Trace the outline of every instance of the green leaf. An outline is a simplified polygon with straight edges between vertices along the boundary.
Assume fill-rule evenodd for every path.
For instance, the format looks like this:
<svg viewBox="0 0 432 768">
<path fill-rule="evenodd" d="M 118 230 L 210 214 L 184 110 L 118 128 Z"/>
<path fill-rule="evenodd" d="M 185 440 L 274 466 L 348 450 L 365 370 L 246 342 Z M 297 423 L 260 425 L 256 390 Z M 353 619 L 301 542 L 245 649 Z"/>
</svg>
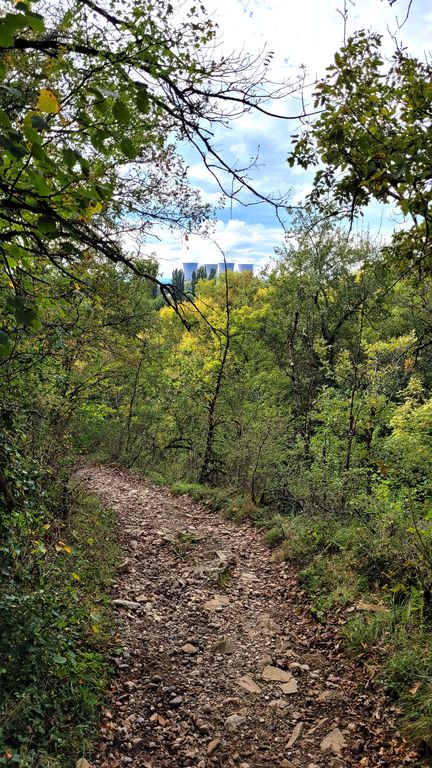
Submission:
<svg viewBox="0 0 432 768">
<path fill-rule="evenodd" d="M 43 148 L 39 145 L 35 143 L 32 148 L 32 153 L 34 158 L 48 166 L 52 164 L 46 153 Z"/>
<path fill-rule="evenodd" d="M 83 174 L 87 177 L 89 175 L 90 171 L 90 165 L 89 161 L 85 158 L 81 156 L 80 155 L 79 160 Z"/>
<path fill-rule="evenodd" d="M 23 132 L 26 139 L 32 143 L 40 144 L 41 142 L 41 137 L 39 133 L 28 125 L 23 124 Z"/>
<path fill-rule="evenodd" d="M 51 217 L 47 216 L 41 216 L 38 221 L 38 227 L 41 232 L 45 234 L 51 233 L 56 231 L 56 224 L 55 220 Z"/>
<path fill-rule="evenodd" d="M 4 26 L 12 35 L 19 30 L 23 29 L 28 25 L 27 16 L 20 14 L 7 13 L 1 22 L 1 26 Z"/>
<path fill-rule="evenodd" d="M 39 33 L 43 33 L 45 30 L 45 26 L 43 16 L 33 11 L 28 10 L 26 14 L 25 18 L 29 27 L 35 32 Z"/>
<path fill-rule="evenodd" d="M 7 333 L 1 330 L 0 331 L 0 357 L 7 357 L 11 350 L 11 342 L 9 337 Z"/>
<path fill-rule="evenodd" d="M 141 113 L 146 114 L 150 111 L 150 102 L 147 89 L 143 86 L 138 89 L 136 97 L 136 104 L 138 109 Z"/>
<path fill-rule="evenodd" d="M 0 125 L 5 128 L 7 129 L 11 127 L 11 122 L 6 112 L 2 109 L 0 109 Z"/>
<path fill-rule="evenodd" d="M 65 241 L 61 243 L 60 250 L 62 255 L 80 254 L 80 250 L 72 243 L 68 241 Z"/>
<path fill-rule="evenodd" d="M 15 139 L 16 134 L 10 133 L 6 135 L 0 135 L 0 144 L 13 158 L 20 159 L 28 155 L 28 151 L 20 142 Z"/>
<path fill-rule="evenodd" d="M 122 125 L 126 125 L 130 123 L 131 116 L 128 108 L 121 99 L 117 99 L 114 103 L 113 108 L 113 114 L 116 120 Z"/>
<path fill-rule="evenodd" d="M 53 661 L 57 664 L 63 665 L 63 664 L 67 663 L 67 659 L 64 656 L 57 654 L 56 653 L 53 657 Z"/>
<path fill-rule="evenodd" d="M 95 110 L 96 110 L 103 116 L 107 114 L 109 110 L 109 104 L 108 100 L 104 99 L 99 101 L 94 104 Z"/>
<path fill-rule="evenodd" d="M 13 46 L 14 42 L 14 36 L 8 27 L 4 23 L 0 23 L 0 47 L 9 48 Z"/>
<path fill-rule="evenodd" d="M 35 309 L 28 307 L 24 307 L 22 308 L 17 308 L 15 311 L 15 316 L 18 324 L 25 326 L 31 326 L 37 317 L 37 313 Z"/>
<path fill-rule="evenodd" d="M 127 158 L 131 160 L 135 159 L 138 153 L 138 149 L 130 138 L 124 137 L 120 143 L 120 148 L 123 153 Z"/>
<path fill-rule="evenodd" d="M 96 193 L 100 199 L 104 200 L 108 198 L 112 195 L 112 189 L 109 185 L 103 184 L 95 184 L 94 188 Z"/>
<path fill-rule="evenodd" d="M 51 187 L 47 183 L 45 177 L 41 174 L 33 170 L 28 170 L 28 176 L 32 183 L 36 192 L 42 196 L 46 196 L 51 195 L 53 191 Z"/>
<path fill-rule="evenodd" d="M 63 147 L 63 157 L 66 165 L 70 170 L 75 166 L 78 161 L 80 157 L 79 153 L 76 150 L 69 147 Z"/>
<path fill-rule="evenodd" d="M 41 131 L 46 129 L 49 128 L 49 124 L 42 116 L 37 114 L 32 114 L 31 119 L 32 127 L 37 130 Z"/>
</svg>

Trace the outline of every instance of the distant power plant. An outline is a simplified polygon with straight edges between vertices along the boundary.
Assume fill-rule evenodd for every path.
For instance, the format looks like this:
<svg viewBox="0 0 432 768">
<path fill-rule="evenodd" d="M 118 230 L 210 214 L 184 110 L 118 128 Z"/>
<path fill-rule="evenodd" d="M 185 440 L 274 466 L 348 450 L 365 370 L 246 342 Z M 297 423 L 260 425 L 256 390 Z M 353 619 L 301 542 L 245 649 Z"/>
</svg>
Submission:
<svg viewBox="0 0 432 768">
<path fill-rule="evenodd" d="M 205 267 L 208 276 L 213 269 L 219 274 L 223 274 L 225 271 L 235 271 L 236 266 L 239 272 L 244 272 L 246 271 L 253 272 L 254 265 L 250 263 L 248 264 L 241 264 L 233 262 L 221 262 L 218 264 L 200 264 L 197 262 L 184 262 L 182 266 L 185 281 L 191 281 L 193 277 L 193 273 L 196 273 L 199 267 Z"/>
</svg>

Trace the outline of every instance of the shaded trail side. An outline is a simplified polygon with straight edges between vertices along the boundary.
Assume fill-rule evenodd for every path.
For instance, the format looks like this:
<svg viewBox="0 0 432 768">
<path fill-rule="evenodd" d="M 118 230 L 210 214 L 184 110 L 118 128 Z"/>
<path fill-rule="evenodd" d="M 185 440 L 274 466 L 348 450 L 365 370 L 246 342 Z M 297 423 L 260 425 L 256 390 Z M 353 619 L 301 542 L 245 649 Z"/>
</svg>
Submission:
<svg viewBox="0 0 432 768">
<path fill-rule="evenodd" d="M 84 466 L 77 471 L 76 478 L 82 487 L 98 496 L 118 514 L 121 540 L 125 556 L 112 589 L 117 614 L 122 655 L 115 659 L 116 673 L 110 694 L 110 708 L 105 712 L 95 765 L 106 768 L 130 765 L 134 768 L 204 768 L 234 766 L 241 768 L 342 768 L 346 766 L 399 768 L 414 759 L 392 727 L 391 714 L 368 688 L 366 676 L 339 652 L 336 628 L 318 624 L 313 618 L 290 566 L 274 562 L 260 535 L 248 522 L 237 526 L 212 510 L 153 485 L 125 471 L 104 467 Z"/>
</svg>

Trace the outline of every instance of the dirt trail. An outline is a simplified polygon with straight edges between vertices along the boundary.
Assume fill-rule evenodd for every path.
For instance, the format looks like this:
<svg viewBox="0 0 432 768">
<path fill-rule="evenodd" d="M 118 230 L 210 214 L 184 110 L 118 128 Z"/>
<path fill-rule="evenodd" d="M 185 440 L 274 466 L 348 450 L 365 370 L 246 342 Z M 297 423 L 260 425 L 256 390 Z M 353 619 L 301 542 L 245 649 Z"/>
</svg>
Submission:
<svg viewBox="0 0 432 768">
<path fill-rule="evenodd" d="M 247 523 L 238 526 L 214 512 L 183 497 L 177 497 L 126 472 L 111 468 L 85 467 L 77 471 L 77 480 L 118 513 L 125 558 L 112 589 L 119 618 L 122 653 L 116 660 L 117 673 L 112 686 L 110 710 L 105 712 L 98 754 L 94 764 L 102 768 L 130 765 L 134 768 L 205 768 L 233 766 L 240 768 L 341 768 L 345 766 L 398 768 L 413 759 L 391 727 L 391 721 L 378 698 L 367 689 L 365 676 L 338 651 L 335 628 L 322 626 L 313 619 L 290 567 L 274 562 L 259 533 Z"/>
</svg>

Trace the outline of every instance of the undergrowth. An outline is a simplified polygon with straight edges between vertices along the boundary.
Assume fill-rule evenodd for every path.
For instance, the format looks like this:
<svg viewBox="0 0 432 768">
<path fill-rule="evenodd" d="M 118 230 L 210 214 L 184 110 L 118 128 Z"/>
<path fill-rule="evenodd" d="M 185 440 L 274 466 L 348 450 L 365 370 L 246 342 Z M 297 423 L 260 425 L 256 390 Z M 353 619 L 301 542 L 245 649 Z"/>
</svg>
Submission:
<svg viewBox="0 0 432 768">
<path fill-rule="evenodd" d="M 239 521 L 246 519 L 250 519 L 255 522 L 258 526 L 268 527 L 268 514 L 267 509 L 256 505 L 245 495 L 241 495 L 233 496 L 228 489 L 207 486 L 196 483 L 191 483 L 183 481 L 174 483 L 171 487 L 171 491 L 175 494 L 188 494 L 194 501 L 206 503 L 216 510 L 222 511 L 230 518 Z"/>
<path fill-rule="evenodd" d="M 106 688 L 109 671 L 107 652 L 111 639 L 109 604 L 104 592 L 113 574 L 118 557 L 115 527 L 112 512 L 102 508 L 95 497 L 83 496 L 75 489 L 75 501 L 67 521 L 47 523 L 41 527 L 40 538 L 33 541 L 34 557 L 13 574 L 13 592 L 5 583 L 0 593 L 0 764 L 17 765 L 28 768 L 71 768 L 80 756 L 89 754 Z"/>
</svg>

